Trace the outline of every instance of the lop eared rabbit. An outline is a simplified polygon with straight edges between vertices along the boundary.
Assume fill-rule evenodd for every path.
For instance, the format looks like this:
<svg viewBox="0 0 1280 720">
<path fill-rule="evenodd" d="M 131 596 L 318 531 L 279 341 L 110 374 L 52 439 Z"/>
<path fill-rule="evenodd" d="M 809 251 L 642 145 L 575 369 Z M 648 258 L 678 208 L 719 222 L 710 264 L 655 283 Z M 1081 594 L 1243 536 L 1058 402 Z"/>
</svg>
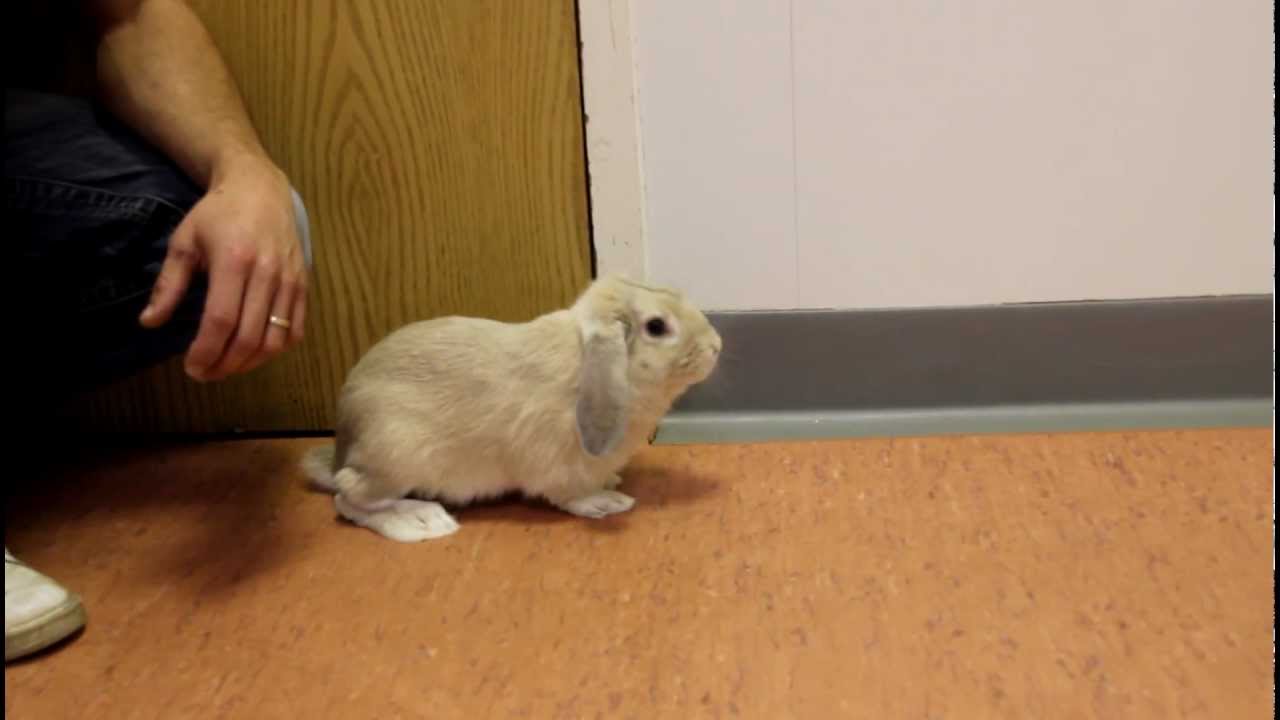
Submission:
<svg viewBox="0 0 1280 720">
<path fill-rule="evenodd" d="M 658 422 L 683 392 L 712 374 L 723 343 L 704 315 L 674 290 L 642 285 L 617 276 L 607 276 L 592 283 L 572 306 L 519 325 L 468 317 L 448 317 L 408 324 L 374 345 L 350 372 L 338 402 L 335 445 L 314 449 L 302 462 L 311 481 L 335 494 L 335 507 L 343 517 L 395 541 L 412 542 L 451 534 L 460 527 L 441 503 L 460 505 L 517 491 L 582 517 L 597 518 L 631 509 L 634 499 L 618 491 L 619 471 L 651 435 Z"/>
</svg>

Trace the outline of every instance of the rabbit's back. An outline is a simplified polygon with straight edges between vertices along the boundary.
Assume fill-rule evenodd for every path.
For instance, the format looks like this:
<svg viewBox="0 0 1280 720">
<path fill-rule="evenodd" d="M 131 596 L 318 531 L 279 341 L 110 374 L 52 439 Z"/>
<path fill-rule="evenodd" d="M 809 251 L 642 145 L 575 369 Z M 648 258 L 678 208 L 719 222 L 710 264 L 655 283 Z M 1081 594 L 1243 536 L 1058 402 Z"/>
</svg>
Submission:
<svg viewBox="0 0 1280 720">
<path fill-rule="evenodd" d="M 565 440 L 575 438 L 573 404 L 578 366 L 578 338 L 571 320 L 556 313 L 525 324 L 510 324 L 475 318 L 443 318 L 406 325 L 373 347 L 351 372 L 339 401 L 338 452 L 342 463 L 355 463 L 370 471 L 393 477 L 407 488 L 459 501 L 522 488 L 531 474 L 564 462 L 564 456 L 578 450 Z"/>
</svg>

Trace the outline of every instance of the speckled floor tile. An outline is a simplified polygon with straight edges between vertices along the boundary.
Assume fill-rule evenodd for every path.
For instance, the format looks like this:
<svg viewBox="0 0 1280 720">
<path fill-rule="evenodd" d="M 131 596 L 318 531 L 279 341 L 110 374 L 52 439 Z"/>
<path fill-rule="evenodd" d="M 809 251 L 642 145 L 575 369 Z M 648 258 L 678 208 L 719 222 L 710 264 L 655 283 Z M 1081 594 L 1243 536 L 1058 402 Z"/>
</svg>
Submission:
<svg viewBox="0 0 1280 720">
<path fill-rule="evenodd" d="M 623 488 L 640 501 L 626 516 L 592 522 L 517 501 L 459 511 L 460 533 L 421 545 L 396 544 L 336 520 L 330 499 L 305 490 L 295 461 L 315 440 L 239 442 L 90 454 L 24 478 L 28 489 L 8 498 L 6 544 L 18 555 L 83 595 L 91 622 L 81 637 L 52 652 L 5 668 L 7 718 L 767 718 L 1272 718 L 1272 432 L 1261 430 L 1000 436 L 652 448 L 635 461 Z"/>
</svg>

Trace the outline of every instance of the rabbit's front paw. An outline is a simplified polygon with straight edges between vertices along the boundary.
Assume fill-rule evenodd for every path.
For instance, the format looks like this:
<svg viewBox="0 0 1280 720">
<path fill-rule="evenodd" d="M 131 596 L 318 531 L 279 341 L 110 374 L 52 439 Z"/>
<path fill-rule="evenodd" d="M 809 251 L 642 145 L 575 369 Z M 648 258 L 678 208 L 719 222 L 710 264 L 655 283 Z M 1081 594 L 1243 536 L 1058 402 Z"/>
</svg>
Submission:
<svg viewBox="0 0 1280 720">
<path fill-rule="evenodd" d="M 613 514 L 624 512 L 632 508 L 635 503 L 634 498 L 613 490 L 601 490 L 588 495 L 557 503 L 558 507 L 570 513 L 581 517 L 594 518 L 600 518 Z"/>
</svg>

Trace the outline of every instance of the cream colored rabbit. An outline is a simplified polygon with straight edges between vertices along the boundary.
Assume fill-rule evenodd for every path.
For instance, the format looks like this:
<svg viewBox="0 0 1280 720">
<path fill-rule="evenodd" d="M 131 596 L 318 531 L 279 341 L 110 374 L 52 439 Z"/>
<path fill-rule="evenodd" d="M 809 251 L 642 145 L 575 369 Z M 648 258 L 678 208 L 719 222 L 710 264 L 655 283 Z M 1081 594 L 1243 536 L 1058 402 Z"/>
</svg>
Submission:
<svg viewBox="0 0 1280 720">
<path fill-rule="evenodd" d="M 412 542 L 451 534 L 459 525 L 438 501 L 458 505 L 515 491 L 541 498 L 574 515 L 596 518 L 630 509 L 635 500 L 617 490 L 618 472 L 650 436 L 657 423 L 682 393 L 711 374 L 719 356 L 722 341 L 705 316 L 676 292 L 610 276 L 595 281 L 572 306 L 519 325 L 466 317 L 449 317 L 408 324 L 376 344 L 351 371 L 339 399 L 335 445 L 311 451 L 302 463 L 313 482 L 336 493 L 335 504 L 341 516 L 394 540 Z"/>
</svg>

